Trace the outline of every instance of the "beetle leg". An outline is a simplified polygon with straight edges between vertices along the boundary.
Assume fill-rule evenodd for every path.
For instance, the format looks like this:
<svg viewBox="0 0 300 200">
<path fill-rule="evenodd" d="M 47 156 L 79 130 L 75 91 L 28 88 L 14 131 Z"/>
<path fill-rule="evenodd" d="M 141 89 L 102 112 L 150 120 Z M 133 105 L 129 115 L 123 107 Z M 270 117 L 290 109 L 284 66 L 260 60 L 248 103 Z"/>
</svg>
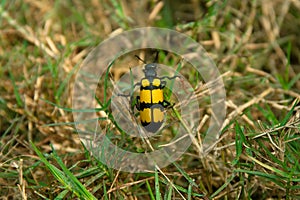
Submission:
<svg viewBox="0 0 300 200">
<path fill-rule="evenodd" d="M 162 104 L 164 108 L 169 108 L 174 106 L 174 103 L 172 106 L 171 103 L 166 100 L 164 100 Z"/>
<path fill-rule="evenodd" d="M 161 81 L 161 86 L 160 84 L 161 88 L 162 90 L 166 85 L 166 81 Z"/>
<path fill-rule="evenodd" d="M 172 77 L 164 76 L 159 78 L 161 81 L 161 89 L 163 89 L 166 85 L 166 81 L 162 80 L 165 79 L 166 79 L 166 78 L 170 80 L 177 78 L 178 77 L 179 78 L 181 77 L 176 75 Z"/>
<path fill-rule="evenodd" d="M 166 79 L 166 78 L 170 80 L 177 78 L 180 78 L 180 76 L 175 75 L 171 77 L 167 76 L 164 76 L 159 79 Z"/>
<path fill-rule="evenodd" d="M 136 87 L 141 85 L 141 83 L 139 82 L 135 84 L 133 85 L 135 86 L 133 86 L 131 94 L 124 94 L 118 93 L 117 96 L 127 97 L 131 97 L 135 88 Z"/>
<path fill-rule="evenodd" d="M 139 82 L 137 83 L 133 86 L 133 90 L 134 90 L 136 86 L 141 86 L 141 83 Z"/>
<path fill-rule="evenodd" d="M 140 96 L 136 96 L 136 105 L 135 105 L 137 110 L 140 111 Z"/>
</svg>

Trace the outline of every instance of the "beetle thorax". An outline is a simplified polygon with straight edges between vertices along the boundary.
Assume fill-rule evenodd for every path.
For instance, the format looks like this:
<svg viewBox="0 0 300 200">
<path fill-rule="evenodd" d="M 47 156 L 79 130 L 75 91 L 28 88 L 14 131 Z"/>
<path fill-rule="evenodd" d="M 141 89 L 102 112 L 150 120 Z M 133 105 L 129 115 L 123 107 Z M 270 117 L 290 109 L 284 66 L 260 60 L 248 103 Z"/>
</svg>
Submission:
<svg viewBox="0 0 300 200">
<path fill-rule="evenodd" d="M 145 75 L 146 78 L 153 78 L 157 76 L 156 68 L 156 64 L 152 63 L 148 64 L 147 65 L 146 63 L 145 68 L 143 71 Z"/>
</svg>

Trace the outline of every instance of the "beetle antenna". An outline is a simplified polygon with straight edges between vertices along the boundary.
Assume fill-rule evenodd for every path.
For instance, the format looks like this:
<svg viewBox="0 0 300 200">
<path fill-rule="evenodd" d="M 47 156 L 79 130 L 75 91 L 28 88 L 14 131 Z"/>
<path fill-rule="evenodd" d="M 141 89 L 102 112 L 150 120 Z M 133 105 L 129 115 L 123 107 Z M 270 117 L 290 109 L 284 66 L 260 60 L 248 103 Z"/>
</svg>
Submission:
<svg viewBox="0 0 300 200">
<path fill-rule="evenodd" d="M 147 63 L 137 55 L 134 56 L 145 64 Z"/>
<path fill-rule="evenodd" d="M 155 58 L 153 62 L 154 63 L 158 61 L 159 50 L 158 52 L 157 50 Z"/>
</svg>

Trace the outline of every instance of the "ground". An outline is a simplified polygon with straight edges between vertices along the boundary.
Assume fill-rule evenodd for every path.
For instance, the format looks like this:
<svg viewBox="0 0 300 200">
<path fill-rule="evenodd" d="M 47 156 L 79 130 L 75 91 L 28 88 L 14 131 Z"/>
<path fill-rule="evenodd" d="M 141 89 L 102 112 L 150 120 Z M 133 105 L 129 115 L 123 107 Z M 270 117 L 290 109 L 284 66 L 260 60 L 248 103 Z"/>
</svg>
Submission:
<svg viewBox="0 0 300 200">
<path fill-rule="evenodd" d="M 190 0 L 186 2 L 149 0 L 139 1 L 129 0 L 49 1 L 18 0 L 14 1 L 2 1 L 0 7 L 0 183 L 0 199 L 205 199 L 300 199 L 300 148 L 299 144 L 300 90 L 300 42 L 298 38 L 300 29 L 300 2 L 296 0 L 212 1 Z M 191 145 L 175 162 L 166 167 L 157 167 L 147 173 L 131 173 L 111 168 L 102 163 L 85 148 L 75 128 L 73 112 L 84 113 L 89 110 L 75 110 L 71 103 L 76 76 L 85 58 L 95 47 L 106 39 L 136 28 L 146 26 L 169 28 L 190 37 L 201 45 L 215 64 L 223 81 L 226 94 L 224 105 L 226 115 L 219 137 L 211 147 L 209 153 L 204 156 L 201 152 L 201 146 L 209 125 L 214 116 L 208 90 L 213 83 L 204 81 L 191 67 L 189 63 L 181 64 L 182 57 L 165 51 L 159 51 L 158 62 L 170 66 L 179 71 L 191 85 L 199 102 L 199 115 L 201 120 Z M 136 51 L 114 59 L 110 70 L 99 83 L 96 94 L 98 120 L 106 135 L 112 138 L 122 148 L 141 153 L 159 148 L 163 141 L 173 137 L 175 123 L 183 123 L 186 116 L 180 114 L 179 104 L 175 98 L 170 100 L 176 103 L 174 107 L 167 109 L 166 116 L 169 121 L 173 121 L 159 137 L 144 140 L 125 136 L 127 132 L 120 128 L 111 115 L 110 99 L 112 86 L 124 73 L 136 75 L 132 66 L 143 65 L 142 61 L 135 58 L 136 54 L 147 61 L 152 61 L 155 56 L 155 50 Z M 138 113 L 136 109 L 130 115 L 132 119 L 138 119 Z M 112 51 L 114 47 L 108 47 L 107 52 Z M 168 94 L 172 93 L 171 89 L 164 92 Z M 174 84 L 181 84 L 177 78 Z"/>
</svg>

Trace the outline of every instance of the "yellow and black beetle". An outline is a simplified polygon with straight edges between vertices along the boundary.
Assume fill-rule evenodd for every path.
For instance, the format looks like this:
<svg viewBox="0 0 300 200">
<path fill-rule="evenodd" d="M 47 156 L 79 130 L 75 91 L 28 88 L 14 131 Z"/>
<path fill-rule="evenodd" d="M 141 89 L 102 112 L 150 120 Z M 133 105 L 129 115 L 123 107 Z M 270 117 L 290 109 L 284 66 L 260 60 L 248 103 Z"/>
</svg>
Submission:
<svg viewBox="0 0 300 200">
<path fill-rule="evenodd" d="M 166 85 L 166 81 L 163 79 L 168 79 L 170 80 L 180 76 L 167 77 L 169 76 L 157 77 L 157 63 L 150 63 L 145 65 L 144 70 L 143 70 L 145 77 L 139 82 L 134 85 L 133 90 L 136 86 L 140 86 L 140 95 L 136 97 L 135 107 L 139 111 L 141 124 L 147 131 L 155 133 L 160 128 L 163 123 L 164 119 L 164 109 L 169 107 L 172 105 L 168 101 L 164 99 L 163 89 Z M 130 95 L 131 100 L 130 101 L 132 112 L 134 107 L 132 103 L 133 97 L 134 96 Z M 137 56 L 136 57 L 145 63 L 145 62 Z M 122 96 L 130 96 L 128 95 L 119 95 Z"/>
</svg>

